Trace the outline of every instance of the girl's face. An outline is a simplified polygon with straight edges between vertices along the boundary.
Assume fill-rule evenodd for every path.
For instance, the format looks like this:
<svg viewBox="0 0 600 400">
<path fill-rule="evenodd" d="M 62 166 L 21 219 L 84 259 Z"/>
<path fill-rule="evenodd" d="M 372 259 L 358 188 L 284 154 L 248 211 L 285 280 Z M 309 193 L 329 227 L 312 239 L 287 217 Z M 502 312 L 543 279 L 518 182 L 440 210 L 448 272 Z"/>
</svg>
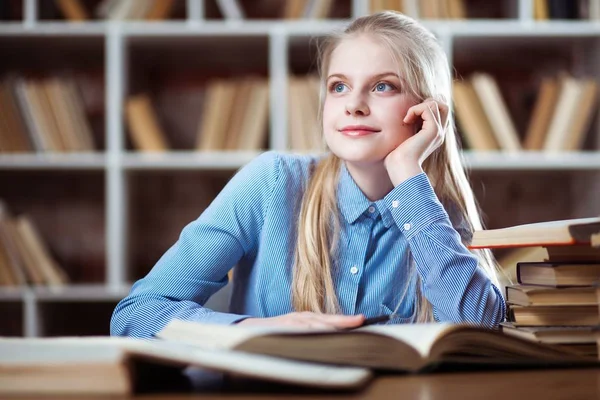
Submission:
<svg viewBox="0 0 600 400">
<path fill-rule="evenodd" d="M 382 163 L 386 156 L 415 132 L 415 125 L 406 125 L 403 121 L 408 109 L 418 101 L 406 92 L 402 77 L 398 76 L 398 67 L 386 48 L 366 34 L 358 37 L 342 41 L 332 53 L 326 81 L 326 93 L 323 112 L 323 126 L 326 143 L 331 151 L 343 160 L 357 164 Z"/>
</svg>

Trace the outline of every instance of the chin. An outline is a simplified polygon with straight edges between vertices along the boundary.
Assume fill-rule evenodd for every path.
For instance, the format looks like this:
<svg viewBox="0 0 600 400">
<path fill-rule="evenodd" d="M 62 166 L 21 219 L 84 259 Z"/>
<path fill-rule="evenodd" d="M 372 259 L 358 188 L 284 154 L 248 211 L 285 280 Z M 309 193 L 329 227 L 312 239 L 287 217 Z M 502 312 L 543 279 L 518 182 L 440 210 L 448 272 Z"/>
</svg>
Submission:
<svg viewBox="0 0 600 400">
<path fill-rule="evenodd" d="M 330 148 L 332 152 L 338 157 L 343 160 L 347 162 L 359 165 L 362 164 L 374 164 L 381 163 L 385 160 L 385 155 L 379 154 L 379 151 L 373 151 L 369 149 L 361 148 L 363 149 L 340 149 Z"/>
</svg>

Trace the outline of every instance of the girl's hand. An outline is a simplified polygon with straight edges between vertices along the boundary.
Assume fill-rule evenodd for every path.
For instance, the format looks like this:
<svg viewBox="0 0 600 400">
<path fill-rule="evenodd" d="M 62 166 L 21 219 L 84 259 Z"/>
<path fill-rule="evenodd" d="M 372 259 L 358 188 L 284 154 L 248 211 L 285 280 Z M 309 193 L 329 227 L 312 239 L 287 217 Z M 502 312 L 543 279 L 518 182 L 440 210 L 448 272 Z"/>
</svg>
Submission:
<svg viewBox="0 0 600 400">
<path fill-rule="evenodd" d="M 363 315 L 349 316 L 340 315 L 320 314 L 309 312 L 295 312 L 280 316 L 268 318 L 250 318 L 240 321 L 237 325 L 260 326 L 281 326 L 324 329 L 329 329 L 350 328 L 359 326 L 365 319 Z"/>
<path fill-rule="evenodd" d="M 436 149 L 443 143 L 445 134 L 448 112 L 448 106 L 432 99 L 428 99 L 423 102 L 409 108 L 403 122 L 409 124 L 415 124 L 422 120 L 422 126 L 420 130 L 402 143 L 385 158 L 384 163 L 393 184 L 396 186 L 405 180 L 422 172 L 421 166 L 424 160 Z"/>
</svg>

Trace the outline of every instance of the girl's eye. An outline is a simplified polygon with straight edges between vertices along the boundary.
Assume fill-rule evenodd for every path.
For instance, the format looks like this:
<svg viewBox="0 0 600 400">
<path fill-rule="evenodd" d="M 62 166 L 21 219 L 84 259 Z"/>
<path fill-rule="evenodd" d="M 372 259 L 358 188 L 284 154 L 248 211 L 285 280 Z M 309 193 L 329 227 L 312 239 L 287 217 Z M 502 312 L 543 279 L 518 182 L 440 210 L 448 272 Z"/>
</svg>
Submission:
<svg viewBox="0 0 600 400">
<path fill-rule="evenodd" d="M 380 82 L 375 86 L 375 90 L 378 91 L 386 91 L 395 90 L 395 87 L 392 85 L 388 83 L 384 82 Z"/>
<path fill-rule="evenodd" d="M 332 84 L 332 90 L 336 93 L 342 93 L 347 89 L 346 85 L 340 82 L 339 82 Z"/>
</svg>

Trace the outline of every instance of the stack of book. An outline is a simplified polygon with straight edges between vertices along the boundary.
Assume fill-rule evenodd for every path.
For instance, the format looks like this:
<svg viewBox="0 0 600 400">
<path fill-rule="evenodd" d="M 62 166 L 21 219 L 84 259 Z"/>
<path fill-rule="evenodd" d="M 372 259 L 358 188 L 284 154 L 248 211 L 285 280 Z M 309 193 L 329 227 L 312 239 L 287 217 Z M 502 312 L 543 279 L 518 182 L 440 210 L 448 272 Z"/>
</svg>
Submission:
<svg viewBox="0 0 600 400">
<path fill-rule="evenodd" d="M 600 251 L 592 237 L 600 234 L 600 218 L 589 218 L 522 225 L 503 229 L 475 232 L 472 248 L 521 247 L 515 266 L 516 282 L 506 286 L 506 298 L 508 306 L 507 321 L 502 324 L 502 331 L 507 334 L 567 349 L 583 355 L 598 356 L 596 341 L 597 329 L 600 324 L 599 302 L 600 290 Z"/>
</svg>

